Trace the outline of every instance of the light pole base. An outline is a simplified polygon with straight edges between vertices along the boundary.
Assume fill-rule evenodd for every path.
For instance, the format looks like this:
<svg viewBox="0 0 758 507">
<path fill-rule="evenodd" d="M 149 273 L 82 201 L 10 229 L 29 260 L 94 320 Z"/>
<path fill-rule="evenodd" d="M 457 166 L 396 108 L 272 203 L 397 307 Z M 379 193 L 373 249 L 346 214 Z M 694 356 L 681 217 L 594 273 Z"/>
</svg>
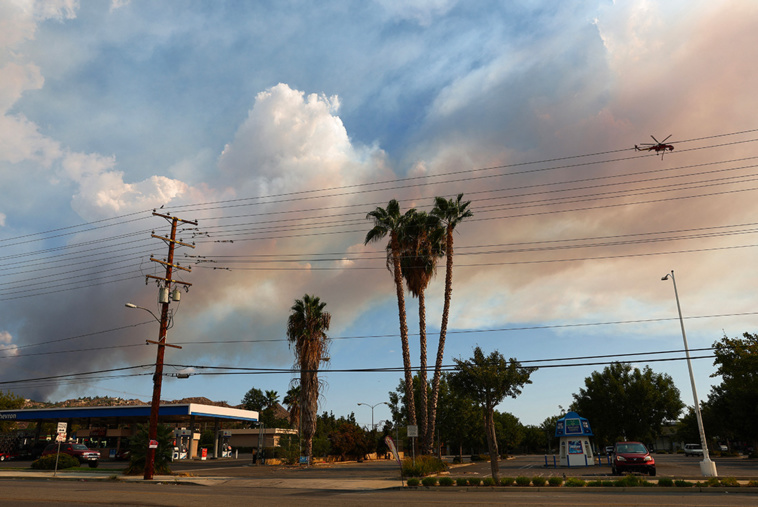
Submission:
<svg viewBox="0 0 758 507">
<path fill-rule="evenodd" d="M 700 468 L 702 476 L 707 477 L 716 477 L 718 476 L 717 472 L 716 465 L 713 461 L 706 457 L 700 464 Z"/>
</svg>

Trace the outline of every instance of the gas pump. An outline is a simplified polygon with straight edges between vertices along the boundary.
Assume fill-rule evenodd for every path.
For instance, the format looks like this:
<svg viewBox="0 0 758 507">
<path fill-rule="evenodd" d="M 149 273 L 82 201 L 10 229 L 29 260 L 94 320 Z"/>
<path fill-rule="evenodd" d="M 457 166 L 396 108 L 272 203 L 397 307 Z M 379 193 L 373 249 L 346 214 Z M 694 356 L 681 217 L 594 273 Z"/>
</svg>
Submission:
<svg viewBox="0 0 758 507">
<path fill-rule="evenodd" d="M 229 443 L 231 435 L 231 430 L 219 430 L 218 433 L 219 457 L 224 458 L 230 458 L 232 455 L 232 450 Z"/>
<path fill-rule="evenodd" d="M 175 441 L 174 439 L 173 459 L 188 459 L 189 456 L 188 451 L 190 446 L 191 430 L 187 429 L 176 429 L 174 432 Z"/>
</svg>

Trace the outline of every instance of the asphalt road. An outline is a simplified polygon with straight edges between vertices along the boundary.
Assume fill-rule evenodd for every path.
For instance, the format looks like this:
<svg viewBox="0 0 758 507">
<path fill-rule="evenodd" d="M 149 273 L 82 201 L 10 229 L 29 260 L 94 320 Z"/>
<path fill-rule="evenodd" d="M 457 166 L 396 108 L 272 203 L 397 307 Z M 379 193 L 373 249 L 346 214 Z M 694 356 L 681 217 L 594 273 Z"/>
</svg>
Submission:
<svg viewBox="0 0 758 507">
<path fill-rule="evenodd" d="M 686 493 L 679 491 L 662 492 L 640 489 L 630 492 L 610 492 L 568 488 L 558 491 L 532 491 L 477 489 L 464 491 L 452 489 L 384 490 L 364 492 L 302 489 L 239 487 L 232 482 L 222 487 L 209 487 L 185 485 L 112 482 L 66 481 L 27 481 L 7 480 L 0 482 L 3 505 L 47 507 L 53 505 L 60 507 L 88 505 L 93 506 L 107 505 L 116 506 L 133 505 L 199 507 L 214 505 L 232 506 L 245 505 L 371 506 L 376 505 L 399 507 L 425 505 L 514 505 L 551 507 L 560 506 L 606 506 L 610 505 L 667 507 L 672 506 L 706 507 L 715 506 L 756 506 L 756 495 L 720 492 L 708 493 Z"/>
</svg>

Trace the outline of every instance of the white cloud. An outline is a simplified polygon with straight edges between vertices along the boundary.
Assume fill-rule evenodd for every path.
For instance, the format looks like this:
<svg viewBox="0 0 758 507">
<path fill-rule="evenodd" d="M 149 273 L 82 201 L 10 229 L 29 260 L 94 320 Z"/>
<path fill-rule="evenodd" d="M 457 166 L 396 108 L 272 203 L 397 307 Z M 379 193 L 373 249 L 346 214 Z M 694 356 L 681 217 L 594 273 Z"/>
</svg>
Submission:
<svg viewBox="0 0 758 507">
<path fill-rule="evenodd" d="M 13 344 L 13 338 L 11 334 L 5 330 L 0 333 L 0 352 L 3 357 L 15 356 L 18 352 L 17 346 Z"/>
</svg>

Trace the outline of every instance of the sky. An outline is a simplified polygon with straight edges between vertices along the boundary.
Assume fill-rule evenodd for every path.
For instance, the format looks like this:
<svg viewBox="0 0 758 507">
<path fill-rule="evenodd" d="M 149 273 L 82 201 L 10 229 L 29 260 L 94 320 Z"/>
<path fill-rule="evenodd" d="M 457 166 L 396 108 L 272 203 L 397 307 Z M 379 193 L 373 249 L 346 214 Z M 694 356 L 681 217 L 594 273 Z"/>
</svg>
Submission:
<svg viewBox="0 0 758 507">
<path fill-rule="evenodd" d="M 168 222 L 151 211 L 199 223 L 181 225 L 178 238 L 196 248 L 177 247 L 175 261 L 192 270 L 175 275 L 191 285 L 172 306 L 173 318 L 166 353 L 166 374 L 191 373 L 188 379 L 164 378 L 162 400 L 201 396 L 237 405 L 251 387 L 286 394 L 294 374 L 261 369 L 289 370 L 295 357 L 286 340 L 286 321 L 294 301 L 307 293 L 321 298 L 331 316 L 331 344 L 319 411 L 355 416 L 361 425 L 371 425 L 371 405 L 387 401 L 402 379 L 399 371 L 344 372 L 402 367 L 397 304 L 392 277 L 385 265 L 385 241 L 364 245 L 370 211 L 396 198 L 403 209 L 430 210 L 434 197 L 464 194 L 474 215 L 456 228 L 452 306 L 444 364 L 471 357 L 475 346 L 538 367 L 521 396 L 498 405 L 525 424 L 538 424 L 568 407 L 588 376 L 616 359 L 672 376 L 686 405 L 693 405 L 673 284 L 660 278 L 674 269 L 699 398 L 719 382 L 708 347 L 721 338 L 755 331 L 756 246 L 758 105 L 758 3 L 740 1 L 520 1 L 392 0 L 303 2 L 14 0 L 0 3 L 0 388 L 41 402 L 96 395 L 151 400 L 154 354 L 159 325 L 148 312 L 124 307 L 128 301 L 159 315 L 158 287 L 144 275 L 160 276 L 167 249 Z M 436 355 L 444 288 L 444 259 L 426 295 L 430 365 Z M 417 300 L 406 293 L 413 366 L 419 365 Z M 664 155 L 633 150 L 653 137 L 675 147 Z M 385 405 L 373 409 L 376 424 L 392 416 Z"/>
</svg>

